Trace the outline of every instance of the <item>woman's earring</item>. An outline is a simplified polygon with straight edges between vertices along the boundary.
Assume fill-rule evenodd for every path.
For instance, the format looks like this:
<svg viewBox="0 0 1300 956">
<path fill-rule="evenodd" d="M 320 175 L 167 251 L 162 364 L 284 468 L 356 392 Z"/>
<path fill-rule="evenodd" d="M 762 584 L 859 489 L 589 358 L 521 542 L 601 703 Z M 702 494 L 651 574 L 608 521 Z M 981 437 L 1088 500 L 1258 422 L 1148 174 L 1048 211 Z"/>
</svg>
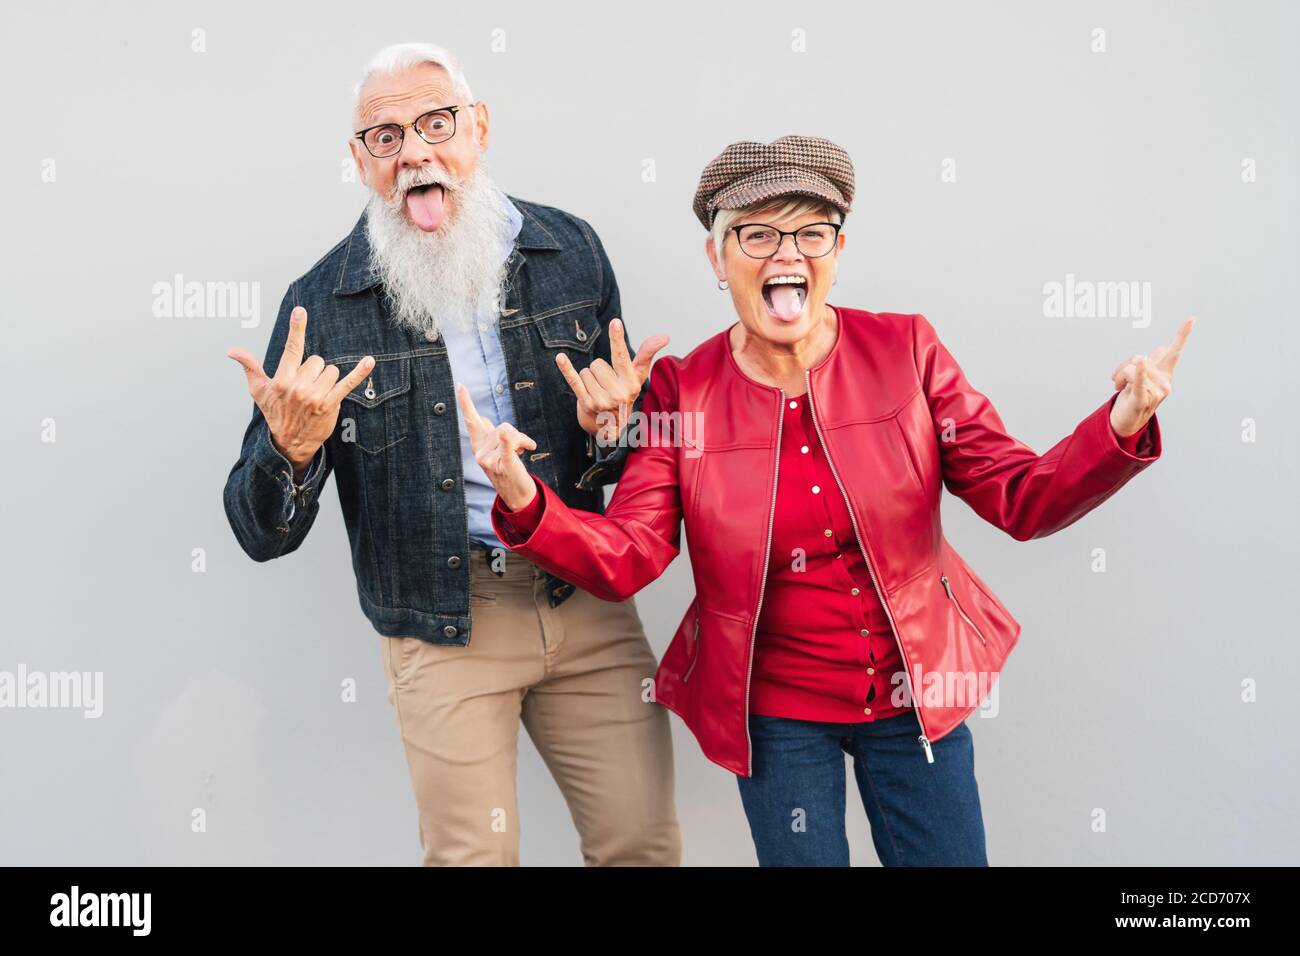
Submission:
<svg viewBox="0 0 1300 956">
<path fill-rule="evenodd" d="M 729 288 L 729 284 L 727 280 L 723 279 L 719 279 L 717 283 L 718 290 L 726 290 Z"/>
</svg>

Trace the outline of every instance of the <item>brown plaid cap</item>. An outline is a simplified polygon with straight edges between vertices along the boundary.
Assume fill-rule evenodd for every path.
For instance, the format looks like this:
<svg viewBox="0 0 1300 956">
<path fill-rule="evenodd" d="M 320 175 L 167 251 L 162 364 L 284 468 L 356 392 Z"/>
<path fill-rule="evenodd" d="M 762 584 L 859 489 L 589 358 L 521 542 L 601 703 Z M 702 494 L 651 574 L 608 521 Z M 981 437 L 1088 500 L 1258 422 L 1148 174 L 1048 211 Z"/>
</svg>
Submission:
<svg viewBox="0 0 1300 956">
<path fill-rule="evenodd" d="M 854 191 L 854 170 L 848 153 L 833 142 L 820 137 L 787 135 L 766 144 L 749 141 L 734 142 L 707 164 L 701 175 L 693 203 L 695 213 L 706 229 L 710 229 L 716 210 L 743 208 L 765 200 L 787 195 L 802 195 L 825 199 L 847 216 Z"/>
</svg>

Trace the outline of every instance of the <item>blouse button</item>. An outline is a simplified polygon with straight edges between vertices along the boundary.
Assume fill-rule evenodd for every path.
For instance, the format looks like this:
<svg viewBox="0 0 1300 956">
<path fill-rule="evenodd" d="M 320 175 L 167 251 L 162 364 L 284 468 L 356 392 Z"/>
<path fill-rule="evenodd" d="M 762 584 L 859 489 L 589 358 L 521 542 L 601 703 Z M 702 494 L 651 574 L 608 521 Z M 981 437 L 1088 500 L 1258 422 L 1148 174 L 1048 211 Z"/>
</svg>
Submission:
<svg viewBox="0 0 1300 956">
<path fill-rule="evenodd" d="M 864 628 L 860 630 L 860 636 L 867 637 L 869 634 L 869 630 Z"/>
<path fill-rule="evenodd" d="M 871 713 L 871 709 L 870 707 L 866 707 L 865 709 L 864 707 L 864 714 L 870 715 Z"/>
<path fill-rule="evenodd" d="M 875 671 L 873 667 L 868 667 L 867 670 L 867 674 L 870 675 L 874 675 Z"/>
<path fill-rule="evenodd" d="M 809 448 L 806 444 L 801 447 L 801 454 L 809 454 Z"/>
<path fill-rule="evenodd" d="M 833 537 L 833 531 L 830 529 L 824 529 L 824 536 L 828 538 Z M 839 555 L 836 556 L 839 557 Z"/>
<path fill-rule="evenodd" d="M 860 589 L 854 587 L 851 591 L 852 596 L 858 596 L 860 593 Z"/>
<path fill-rule="evenodd" d="M 819 485 L 814 485 L 811 490 L 813 494 L 819 494 L 821 489 Z"/>
<path fill-rule="evenodd" d="M 789 408 L 796 409 L 798 406 L 798 402 L 793 400 L 789 402 Z"/>
</svg>

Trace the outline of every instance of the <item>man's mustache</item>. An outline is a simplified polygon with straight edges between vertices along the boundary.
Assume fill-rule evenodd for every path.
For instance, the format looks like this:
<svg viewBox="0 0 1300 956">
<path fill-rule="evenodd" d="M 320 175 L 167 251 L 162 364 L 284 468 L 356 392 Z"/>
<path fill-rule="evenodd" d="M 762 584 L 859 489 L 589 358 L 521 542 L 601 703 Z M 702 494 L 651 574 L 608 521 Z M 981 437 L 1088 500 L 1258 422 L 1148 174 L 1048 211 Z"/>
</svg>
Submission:
<svg viewBox="0 0 1300 956">
<path fill-rule="evenodd" d="M 462 182 L 450 174 L 450 172 L 440 165 L 427 165 L 399 171 L 389 201 L 399 203 L 413 187 L 429 185 L 440 185 L 448 192 L 453 192 L 461 188 Z"/>
</svg>

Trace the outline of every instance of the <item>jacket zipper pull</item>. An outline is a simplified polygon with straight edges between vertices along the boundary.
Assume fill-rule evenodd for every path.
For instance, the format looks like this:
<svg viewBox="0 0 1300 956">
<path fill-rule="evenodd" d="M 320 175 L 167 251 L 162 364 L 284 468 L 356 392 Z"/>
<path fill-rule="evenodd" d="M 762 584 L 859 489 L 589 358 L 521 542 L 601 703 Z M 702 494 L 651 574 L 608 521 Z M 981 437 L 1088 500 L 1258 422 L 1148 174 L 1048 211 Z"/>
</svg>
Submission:
<svg viewBox="0 0 1300 956">
<path fill-rule="evenodd" d="M 700 621 L 697 613 L 693 634 L 693 656 L 689 665 L 682 679 L 683 684 L 689 681 L 689 679 L 698 661 L 700 649 L 699 644 Z"/>
<path fill-rule="evenodd" d="M 923 733 L 918 739 L 925 751 L 927 762 L 932 763 L 935 761 L 934 760 L 930 744 L 927 737 Z"/>
<path fill-rule="evenodd" d="M 941 576 L 941 581 L 944 588 L 947 594 L 950 599 L 952 598 L 952 593 L 946 574 Z"/>
</svg>

